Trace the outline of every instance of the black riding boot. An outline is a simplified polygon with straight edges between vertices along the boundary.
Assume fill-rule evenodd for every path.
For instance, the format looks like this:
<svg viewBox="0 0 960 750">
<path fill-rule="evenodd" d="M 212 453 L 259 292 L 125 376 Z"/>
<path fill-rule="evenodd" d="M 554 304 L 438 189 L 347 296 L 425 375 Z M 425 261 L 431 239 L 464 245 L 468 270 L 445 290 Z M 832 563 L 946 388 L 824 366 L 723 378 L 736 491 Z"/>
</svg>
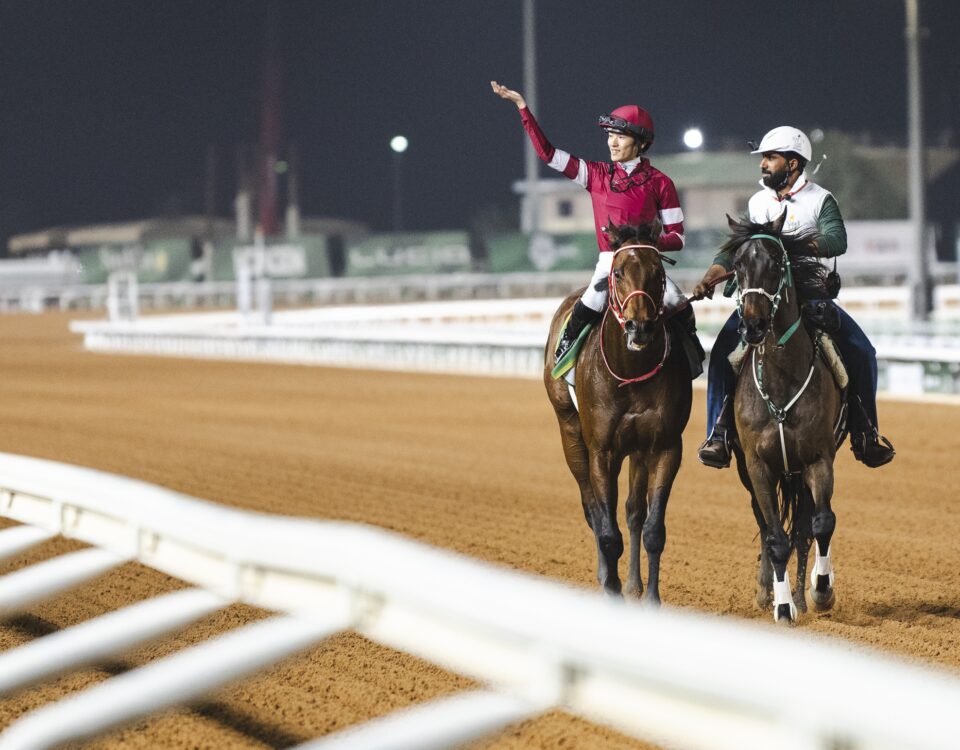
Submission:
<svg viewBox="0 0 960 750">
<path fill-rule="evenodd" d="M 856 459 L 871 468 L 877 468 L 890 462 L 895 457 L 895 449 L 887 438 L 881 435 L 871 421 L 858 397 L 852 394 L 849 400 L 851 407 L 851 412 L 859 412 L 860 419 L 855 420 L 857 426 L 851 425 L 850 438 L 851 449 Z"/>
<path fill-rule="evenodd" d="M 732 398 L 728 395 L 725 399 L 720 415 L 709 437 L 699 448 L 698 457 L 701 463 L 707 466 L 720 469 L 729 467 L 731 460 L 731 452 L 729 441 L 733 428 L 733 413 Z"/>
<path fill-rule="evenodd" d="M 555 355 L 555 361 L 559 361 L 571 348 L 586 325 L 596 323 L 602 317 L 602 313 L 595 311 L 584 304 L 581 299 L 576 301 L 569 319 L 560 339 Z"/>
<path fill-rule="evenodd" d="M 690 372 L 691 379 L 695 379 L 703 373 L 703 365 L 706 355 L 701 343 L 697 334 L 696 322 L 692 306 L 688 305 L 670 317 L 670 325 L 677 334 L 675 341 L 683 347 Z"/>
</svg>

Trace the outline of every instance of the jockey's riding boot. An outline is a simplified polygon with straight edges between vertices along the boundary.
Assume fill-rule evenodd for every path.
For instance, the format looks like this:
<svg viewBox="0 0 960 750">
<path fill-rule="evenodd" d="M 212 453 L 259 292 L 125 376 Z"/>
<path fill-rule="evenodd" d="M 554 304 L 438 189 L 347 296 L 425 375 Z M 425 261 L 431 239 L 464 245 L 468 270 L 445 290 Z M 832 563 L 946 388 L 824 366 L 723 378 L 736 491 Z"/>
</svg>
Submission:
<svg viewBox="0 0 960 750">
<path fill-rule="evenodd" d="M 890 462 L 895 457 L 895 450 L 890 441 L 873 429 L 864 432 L 858 433 L 851 433 L 850 437 L 851 449 L 856 459 L 871 468 L 877 468 Z"/>
<path fill-rule="evenodd" d="M 585 305 L 580 299 L 575 304 L 559 341 L 555 355 L 555 361 L 559 361 L 570 349 L 577 340 L 585 325 L 597 322 L 603 314 Z"/>
<path fill-rule="evenodd" d="M 698 457 L 701 463 L 710 467 L 720 469 L 729 467 L 731 460 L 731 450 L 729 444 L 729 437 L 732 431 L 732 401 L 729 396 L 724 399 L 724 404 L 720 415 L 710 435 L 699 448 Z"/>
<path fill-rule="evenodd" d="M 674 313 L 670 320 L 671 325 L 677 333 L 676 341 L 683 347 L 692 379 L 696 379 L 703 371 L 703 365 L 706 355 L 697 333 L 695 317 L 692 306 L 688 305 Z"/>
</svg>

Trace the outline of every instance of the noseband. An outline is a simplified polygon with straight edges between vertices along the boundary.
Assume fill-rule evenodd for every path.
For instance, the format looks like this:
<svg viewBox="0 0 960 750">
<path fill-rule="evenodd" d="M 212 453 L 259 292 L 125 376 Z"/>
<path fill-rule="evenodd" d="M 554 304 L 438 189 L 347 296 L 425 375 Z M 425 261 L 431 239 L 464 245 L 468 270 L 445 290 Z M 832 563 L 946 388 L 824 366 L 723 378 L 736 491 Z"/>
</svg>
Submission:
<svg viewBox="0 0 960 750">
<path fill-rule="evenodd" d="M 643 290 L 633 290 L 621 300 L 617 290 L 613 264 L 621 251 L 633 249 L 649 249 L 654 251 L 663 262 L 676 263 L 673 259 L 664 256 L 655 246 L 642 244 L 620 246 L 614 253 L 608 278 L 608 303 L 605 314 L 612 313 L 621 328 L 625 331 L 626 320 L 623 315 L 626 304 L 634 297 L 641 297 L 649 302 L 654 311 L 654 321 L 661 319 L 666 288 L 666 275 L 664 274 L 659 304 L 649 293 Z M 610 375 L 620 382 L 618 387 L 647 380 L 655 376 L 663 367 L 670 353 L 670 337 L 665 323 L 661 323 L 663 329 L 665 345 L 662 359 L 653 369 L 636 378 L 624 378 L 616 374 L 611 367 L 606 356 L 601 323 L 600 346 L 603 361 Z"/>
</svg>

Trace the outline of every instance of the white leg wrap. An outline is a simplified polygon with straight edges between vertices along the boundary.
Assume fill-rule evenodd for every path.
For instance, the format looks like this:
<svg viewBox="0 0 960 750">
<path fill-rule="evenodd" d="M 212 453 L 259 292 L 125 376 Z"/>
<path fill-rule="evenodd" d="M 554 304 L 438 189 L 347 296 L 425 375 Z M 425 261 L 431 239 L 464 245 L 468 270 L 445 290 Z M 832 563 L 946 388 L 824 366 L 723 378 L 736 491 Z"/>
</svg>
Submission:
<svg viewBox="0 0 960 750">
<path fill-rule="evenodd" d="M 797 609 L 793 600 L 790 583 L 789 573 L 785 572 L 783 581 L 778 581 L 775 572 L 774 575 L 773 590 L 774 596 L 773 609 L 775 621 L 779 621 L 779 605 L 784 604 L 788 604 L 790 609 L 790 618 L 793 622 L 797 619 Z"/>
<path fill-rule="evenodd" d="M 600 253 L 593 275 L 587 288 L 581 298 L 585 305 L 595 311 L 602 312 L 605 308 L 608 294 L 607 289 L 607 283 L 612 264 L 614 252 L 605 251 Z M 597 285 L 601 285 L 601 290 L 596 290 Z"/>
<path fill-rule="evenodd" d="M 811 585 L 816 586 L 818 576 L 828 576 L 830 586 L 833 587 L 835 578 L 831 560 L 829 547 L 825 555 L 821 556 L 818 542 L 814 539 L 815 553 L 816 551 L 815 562 L 811 570 Z"/>
</svg>

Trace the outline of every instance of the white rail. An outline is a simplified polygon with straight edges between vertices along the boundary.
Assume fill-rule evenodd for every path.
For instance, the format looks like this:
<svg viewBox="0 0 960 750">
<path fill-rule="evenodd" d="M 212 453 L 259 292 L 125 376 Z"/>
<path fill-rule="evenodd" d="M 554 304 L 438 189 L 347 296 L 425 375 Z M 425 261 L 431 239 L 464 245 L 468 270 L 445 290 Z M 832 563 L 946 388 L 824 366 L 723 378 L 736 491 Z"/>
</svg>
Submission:
<svg viewBox="0 0 960 750">
<path fill-rule="evenodd" d="M 84 321 L 71 323 L 71 329 L 84 335 L 85 347 L 94 351 L 202 358 L 301 363 L 364 368 L 538 378 L 542 376 L 544 349 L 550 320 L 560 300 L 556 297 L 506 300 L 468 300 L 380 306 L 351 306 L 274 312 L 272 325 L 256 324 L 235 313 L 206 313 L 147 317 L 127 322 Z M 897 330 L 896 320 L 872 319 L 880 334 L 873 334 L 884 389 L 899 396 L 919 396 L 925 392 L 960 393 L 960 323 L 944 320 L 917 331 Z M 703 345 L 709 352 L 714 338 L 703 331 L 717 330 L 734 308 L 729 299 L 698 302 L 697 313 Z M 845 305 L 868 299 L 867 290 L 851 290 Z"/>
<path fill-rule="evenodd" d="M 808 750 L 842 747 L 885 750 L 954 748 L 960 732 L 960 681 L 954 675 L 908 665 L 848 645 L 675 610 L 647 611 L 526 575 L 504 570 L 361 525 L 269 516 L 221 507 L 136 481 L 41 460 L 0 454 L 0 515 L 92 544 L 116 559 L 131 558 L 214 593 L 215 599 L 196 603 L 195 615 L 234 599 L 273 610 L 281 616 L 246 627 L 102 683 L 82 693 L 24 716 L 0 735 L 0 748 L 40 748 L 92 733 L 189 698 L 346 628 L 482 681 L 503 700 L 468 695 L 446 706 L 477 705 L 473 729 L 443 718 L 444 703 L 388 720 L 404 733 L 393 747 L 444 747 L 554 706 L 670 747 L 727 749 L 770 746 Z M 122 611 L 58 633 L 49 654 L 65 648 L 75 655 L 62 665 L 44 664 L 44 675 L 104 653 L 88 648 L 91 632 L 110 628 L 109 618 L 126 617 Z M 8 652 L 0 663 L 32 663 L 22 682 L 34 679 L 41 640 Z M 373 725 L 357 731 L 360 742 L 382 730 Z M 73 639 L 84 640 L 85 646 L 63 646 Z"/>
</svg>

